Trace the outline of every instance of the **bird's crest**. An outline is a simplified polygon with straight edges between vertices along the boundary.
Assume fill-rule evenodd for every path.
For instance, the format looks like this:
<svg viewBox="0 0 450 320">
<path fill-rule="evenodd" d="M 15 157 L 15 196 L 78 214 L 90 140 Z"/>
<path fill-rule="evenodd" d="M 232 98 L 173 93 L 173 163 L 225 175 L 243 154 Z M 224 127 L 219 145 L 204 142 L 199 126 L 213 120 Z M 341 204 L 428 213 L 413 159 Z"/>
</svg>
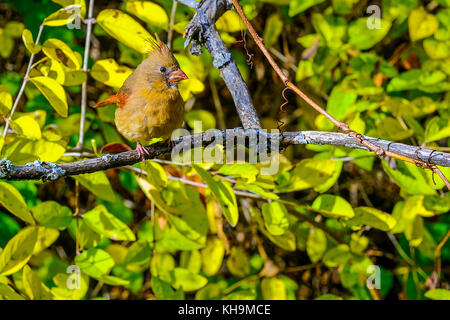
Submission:
<svg viewBox="0 0 450 320">
<path fill-rule="evenodd" d="M 151 36 L 144 38 L 144 40 L 147 44 L 147 47 L 144 49 L 147 49 L 147 53 L 150 54 L 154 52 L 162 53 L 168 49 L 165 43 L 160 40 L 157 34 L 155 34 L 155 38 Z"/>
</svg>

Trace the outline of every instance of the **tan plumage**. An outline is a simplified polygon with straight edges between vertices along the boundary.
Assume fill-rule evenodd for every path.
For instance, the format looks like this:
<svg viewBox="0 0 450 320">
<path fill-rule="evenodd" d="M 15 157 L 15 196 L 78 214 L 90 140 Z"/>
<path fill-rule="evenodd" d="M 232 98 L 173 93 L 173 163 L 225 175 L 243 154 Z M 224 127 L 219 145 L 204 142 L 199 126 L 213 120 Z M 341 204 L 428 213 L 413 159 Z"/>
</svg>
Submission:
<svg viewBox="0 0 450 320">
<path fill-rule="evenodd" d="M 94 108 L 115 102 L 118 106 L 115 113 L 115 123 L 118 130 L 123 136 L 129 140 L 138 142 L 138 150 L 143 157 L 146 151 L 139 142 L 147 142 L 153 138 L 169 138 L 172 132 L 183 124 L 184 114 L 184 104 L 177 87 L 177 83 L 188 78 L 180 69 L 178 63 L 166 45 L 159 42 L 146 60 L 144 60 L 126 80 L 118 93 L 96 104 Z"/>
</svg>

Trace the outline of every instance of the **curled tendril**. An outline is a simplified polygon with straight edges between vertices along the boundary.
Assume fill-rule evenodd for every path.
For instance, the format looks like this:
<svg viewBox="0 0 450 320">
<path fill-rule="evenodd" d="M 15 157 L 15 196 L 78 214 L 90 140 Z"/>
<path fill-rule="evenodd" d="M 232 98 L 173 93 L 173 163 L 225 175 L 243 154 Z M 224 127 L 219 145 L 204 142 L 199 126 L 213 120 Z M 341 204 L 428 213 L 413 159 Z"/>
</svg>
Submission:
<svg viewBox="0 0 450 320">
<path fill-rule="evenodd" d="M 280 129 L 284 126 L 285 122 L 280 119 L 280 113 L 285 113 L 284 106 L 288 104 L 289 102 L 285 94 L 287 90 L 291 90 L 290 89 L 287 85 L 283 90 L 281 94 L 284 100 L 284 101 L 280 106 L 279 108 L 280 110 L 278 114 L 278 118 L 277 120 L 278 124 L 277 128 L 279 131 L 283 131 Z"/>
</svg>

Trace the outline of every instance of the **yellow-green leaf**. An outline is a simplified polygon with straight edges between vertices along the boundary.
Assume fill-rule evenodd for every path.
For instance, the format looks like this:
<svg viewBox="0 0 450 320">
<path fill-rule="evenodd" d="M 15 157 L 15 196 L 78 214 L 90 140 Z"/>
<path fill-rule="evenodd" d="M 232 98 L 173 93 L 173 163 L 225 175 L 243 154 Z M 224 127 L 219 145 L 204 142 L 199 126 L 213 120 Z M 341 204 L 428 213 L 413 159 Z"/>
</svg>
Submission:
<svg viewBox="0 0 450 320">
<path fill-rule="evenodd" d="M 169 19 L 167 14 L 165 10 L 160 6 L 152 2 L 148 1 L 127 1 L 125 7 L 126 11 L 133 14 L 145 22 L 152 26 L 158 27 L 164 29 L 168 27 L 169 23 Z"/>
<path fill-rule="evenodd" d="M 10 239 L 3 250 L 0 254 L 0 275 L 9 275 L 14 273 L 20 270 L 28 261 L 33 253 L 34 248 L 38 237 L 38 227 L 32 227 L 28 227 L 22 230 L 12 238 Z"/>
<path fill-rule="evenodd" d="M 267 278 L 268 277 L 261 279 L 261 287 L 262 299 L 265 300 L 286 300 L 286 287 L 284 281 L 275 277 Z"/>
<path fill-rule="evenodd" d="M 276 236 L 284 234 L 289 227 L 289 223 L 287 215 L 287 210 L 283 203 L 277 202 L 272 202 L 270 203 L 264 203 L 262 209 L 266 227 L 271 234 Z"/>
<path fill-rule="evenodd" d="M 35 44 L 30 30 L 26 29 L 25 29 L 22 34 L 22 39 L 24 43 L 24 44 L 28 51 L 33 54 L 37 54 L 41 49 L 41 47 L 39 44 Z"/>
<path fill-rule="evenodd" d="M 97 172 L 75 176 L 74 175 L 74 179 L 78 180 L 82 185 L 94 194 L 101 199 L 114 203 L 116 201 L 116 197 L 114 192 L 106 175 L 104 171 L 97 171 Z"/>
<path fill-rule="evenodd" d="M 318 262 L 322 257 L 326 250 L 327 246 L 327 241 L 325 232 L 320 229 L 316 228 L 310 228 L 310 229 L 306 244 L 307 253 L 312 263 Z"/>
<path fill-rule="evenodd" d="M 220 206 L 227 221 L 233 226 L 237 224 L 239 216 L 236 199 L 234 192 L 230 184 L 224 181 L 218 181 L 214 180 L 211 174 L 200 166 L 193 164 L 193 166 L 196 171 L 202 179 L 209 187 Z"/>
<path fill-rule="evenodd" d="M 131 48 L 141 53 L 145 53 L 151 51 L 151 45 L 149 40 L 153 38 L 140 24 L 127 14 L 126 14 L 119 10 L 113 9 L 106 9 L 101 11 L 97 17 L 97 22 L 109 35 Z"/>
<path fill-rule="evenodd" d="M 345 218 L 350 218 L 354 217 L 354 212 L 352 207 L 346 200 L 341 197 L 328 194 L 323 194 L 325 195 L 321 195 L 315 199 L 312 205 L 312 208 L 327 216 L 334 218 L 344 217 Z"/>
<path fill-rule="evenodd" d="M 408 20 L 408 25 L 409 29 L 410 37 L 412 41 L 416 41 L 427 37 L 432 35 L 437 29 L 439 25 L 437 18 L 432 14 L 428 13 L 423 7 L 421 7 L 411 11 Z"/>
<path fill-rule="evenodd" d="M 55 299 L 62 300 L 79 300 L 83 298 L 86 294 L 89 287 L 89 278 L 85 273 L 75 271 L 75 273 L 71 274 L 66 274 L 60 273 L 56 274 L 53 278 L 53 282 L 55 283 L 56 287 L 51 288 L 51 292 L 55 297 Z M 73 285 L 73 288 L 69 288 L 67 284 Z"/>
<path fill-rule="evenodd" d="M 24 115 L 17 118 L 13 120 L 11 120 L 11 128 L 16 131 L 20 134 L 26 137 L 33 139 L 41 139 L 42 135 L 41 130 L 39 124 L 35 119 L 28 115 Z"/>
<path fill-rule="evenodd" d="M 12 97 L 8 90 L 6 89 L 0 88 L 0 115 L 7 116 L 9 113 L 11 109 L 12 105 Z"/>
<path fill-rule="evenodd" d="M 42 283 L 38 275 L 33 271 L 31 269 L 28 265 L 24 265 L 22 276 L 22 281 L 24 290 L 28 297 L 32 300 L 51 300 L 53 297 L 49 288 Z"/>
<path fill-rule="evenodd" d="M 80 18 L 80 16 L 82 5 L 78 4 L 73 4 L 63 8 L 62 8 L 46 17 L 43 22 L 43 25 L 50 26 L 63 26 L 68 24 L 72 22 L 77 18 Z"/>
<path fill-rule="evenodd" d="M 59 62 L 68 68 L 73 69 L 79 69 L 81 65 L 76 53 L 66 44 L 62 41 L 58 39 L 52 38 L 45 41 L 42 47 L 42 49 L 46 56 Z"/>
<path fill-rule="evenodd" d="M 429 298 L 427 299 L 440 300 L 450 300 L 450 290 L 442 289 L 432 289 L 434 290 L 430 290 L 425 293 L 425 297 Z"/>
<path fill-rule="evenodd" d="M 30 224 L 34 225 L 35 223 L 33 218 L 25 202 L 25 201 L 20 193 L 15 187 L 10 184 L 6 182 L 0 181 L 0 204 L 9 211 L 16 216 L 22 220 Z"/>
<path fill-rule="evenodd" d="M 60 234 L 58 230 L 45 227 L 39 225 L 38 230 L 38 235 L 37 242 L 35 246 L 33 251 L 33 255 L 40 253 L 42 251 L 47 248 L 55 242 L 58 238 Z"/>
<path fill-rule="evenodd" d="M 83 221 L 93 230 L 99 234 L 113 240 L 135 241 L 136 239 L 134 234 L 127 225 L 110 213 L 108 211 L 103 205 L 99 205 L 83 215 Z"/>
<path fill-rule="evenodd" d="M 202 270 L 206 276 L 212 276 L 216 274 L 219 270 L 222 264 L 225 252 L 225 247 L 223 241 L 217 238 L 211 238 L 207 243 L 206 247 L 201 251 L 202 263 Z"/>
<path fill-rule="evenodd" d="M 380 230 L 385 231 L 389 231 L 393 229 L 397 222 L 394 217 L 387 213 L 377 209 L 369 207 L 359 207 L 355 209 L 355 218 L 348 221 L 352 224 L 360 224 L 367 225 Z"/>
<path fill-rule="evenodd" d="M 126 79 L 131 75 L 132 71 L 130 68 L 123 66 L 118 65 L 114 59 L 105 59 L 96 61 L 91 70 L 90 74 L 94 79 L 112 87 L 121 87 Z"/>
<path fill-rule="evenodd" d="M 47 77 L 35 77 L 31 79 L 32 82 L 46 98 L 58 114 L 66 118 L 68 114 L 68 106 L 67 101 L 66 94 L 62 86 L 55 80 L 51 78 Z"/>
<path fill-rule="evenodd" d="M 236 11 L 232 11 L 231 10 L 227 11 L 217 20 L 216 25 L 217 30 L 221 31 L 232 32 L 243 30 L 246 28 L 244 23 Z"/>
</svg>

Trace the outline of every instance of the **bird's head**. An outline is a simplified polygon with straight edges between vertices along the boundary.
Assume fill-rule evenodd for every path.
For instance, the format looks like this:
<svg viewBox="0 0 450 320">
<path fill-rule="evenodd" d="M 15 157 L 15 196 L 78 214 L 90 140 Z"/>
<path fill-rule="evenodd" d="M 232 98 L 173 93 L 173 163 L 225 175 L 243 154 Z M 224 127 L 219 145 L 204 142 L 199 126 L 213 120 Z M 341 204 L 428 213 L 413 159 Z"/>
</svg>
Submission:
<svg viewBox="0 0 450 320">
<path fill-rule="evenodd" d="M 177 61 L 167 46 L 160 41 L 144 62 L 146 72 L 146 76 L 149 86 L 154 89 L 158 89 L 162 90 L 167 89 L 177 89 L 177 83 L 188 78 L 185 73 L 181 70 Z"/>
</svg>

